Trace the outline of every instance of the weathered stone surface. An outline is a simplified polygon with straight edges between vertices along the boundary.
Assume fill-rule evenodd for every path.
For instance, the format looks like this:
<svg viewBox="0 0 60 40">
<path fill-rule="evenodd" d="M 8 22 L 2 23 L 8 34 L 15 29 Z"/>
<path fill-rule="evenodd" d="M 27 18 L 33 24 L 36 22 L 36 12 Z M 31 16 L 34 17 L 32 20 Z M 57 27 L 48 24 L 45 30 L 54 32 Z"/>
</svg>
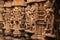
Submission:
<svg viewBox="0 0 60 40">
<path fill-rule="evenodd" d="M 13 0 L 13 1 L 12 5 L 15 6 L 26 6 L 26 2 L 23 0 Z"/>
<path fill-rule="evenodd" d="M 41 40 L 45 40 L 45 38 L 46 36 L 51 37 L 53 36 L 54 38 L 55 34 L 53 33 L 54 27 L 53 23 L 54 25 L 54 9 L 52 8 L 53 6 L 53 2 L 50 1 L 52 0 L 5 0 L 7 1 L 0 0 L 1 1 L 0 4 L 0 24 L 1 22 L 0 27 L 2 23 L 3 25 L 2 29 L 0 29 L 0 31 L 1 33 L 3 29 L 4 30 L 3 33 L 5 40 L 26 40 L 24 39 L 27 38 L 28 40 L 32 38 L 32 39 L 37 40 L 35 39 Z M 0 37 L 1 38 L 3 38 L 4 37 Z M 4 39 L 0 39 L 2 40 Z M 25 34 L 26 34 L 26 35 L 25 36 Z M 47 34 L 48 34 L 48 35 L 47 36 Z M 1 35 L 0 34 L 0 36 L 1 36 Z M 26 36 L 27 36 L 28 37 L 26 37 Z M 22 36 L 22 39 L 21 38 Z"/>
</svg>

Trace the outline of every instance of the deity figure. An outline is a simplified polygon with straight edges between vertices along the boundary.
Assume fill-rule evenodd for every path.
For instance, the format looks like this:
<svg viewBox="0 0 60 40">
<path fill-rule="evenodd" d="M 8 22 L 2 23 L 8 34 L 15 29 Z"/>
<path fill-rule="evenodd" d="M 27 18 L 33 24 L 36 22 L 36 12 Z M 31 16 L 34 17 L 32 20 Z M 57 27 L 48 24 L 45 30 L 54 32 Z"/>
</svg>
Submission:
<svg viewBox="0 0 60 40">
<path fill-rule="evenodd" d="M 54 13 L 53 15 L 54 11 L 53 13 L 54 9 L 52 8 L 52 4 L 51 6 L 47 6 L 51 3 L 50 2 L 49 0 L 45 3 L 44 7 L 47 14 L 45 17 L 46 17 L 46 30 L 45 28 L 46 31 L 49 30 L 51 34 L 53 29 L 54 25 L 53 27 L 54 21 Z"/>
</svg>

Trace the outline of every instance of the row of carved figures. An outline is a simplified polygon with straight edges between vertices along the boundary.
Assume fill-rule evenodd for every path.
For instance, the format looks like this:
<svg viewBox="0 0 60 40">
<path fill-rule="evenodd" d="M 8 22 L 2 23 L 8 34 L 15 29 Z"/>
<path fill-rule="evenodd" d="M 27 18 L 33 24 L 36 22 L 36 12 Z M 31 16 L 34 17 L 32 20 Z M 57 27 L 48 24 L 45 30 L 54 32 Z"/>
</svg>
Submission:
<svg viewBox="0 0 60 40">
<path fill-rule="evenodd" d="M 25 30 L 23 31 L 33 33 L 37 35 L 41 34 L 41 30 L 42 32 L 43 36 L 46 32 L 47 34 L 47 32 L 52 34 L 53 29 L 54 25 L 53 27 L 54 19 L 54 8 L 53 10 L 52 5 L 50 5 L 50 1 L 46 1 L 48 2 L 36 3 L 27 4 L 26 8 L 25 6 L 21 6 L 7 7 L 0 7 L 0 8 L 4 10 L 1 12 L 0 13 L 0 21 L 1 25 L 0 23 L 2 30 L 4 29 L 5 30 L 4 33 L 5 35 L 9 35 L 13 34 L 14 37 L 18 36 L 19 37 L 21 33 L 21 30 Z M 41 27 L 42 29 L 43 30 L 40 29 Z M 38 32 L 38 30 L 39 30 L 39 31 Z M 44 34 L 43 34 L 43 33 L 44 33 Z"/>
</svg>

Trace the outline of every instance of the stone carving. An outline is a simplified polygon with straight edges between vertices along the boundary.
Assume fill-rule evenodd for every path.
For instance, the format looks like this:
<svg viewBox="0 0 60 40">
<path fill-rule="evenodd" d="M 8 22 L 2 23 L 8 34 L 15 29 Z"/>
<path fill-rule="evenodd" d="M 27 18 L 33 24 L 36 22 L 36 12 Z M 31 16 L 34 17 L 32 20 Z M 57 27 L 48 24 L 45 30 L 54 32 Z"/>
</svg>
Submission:
<svg viewBox="0 0 60 40">
<path fill-rule="evenodd" d="M 54 3 L 54 1 L 52 0 L 53 1 L 49 0 L 9 0 L 3 1 L 5 0 L 0 0 L 1 1 L 0 4 L 0 34 L 2 33 L 3 36 L 4 34 L 4 36 L 5 40 L 27 40 L 25 39 L 29 40 L 33 39 L 31 40 L 45 40 L 45 38 L 46 36 L 51 37 L 53 37 L 54 34 L 52 34 L 54 29 L 53 30 L 54 26 L 53 23 L 54 25 L 54 9 L 52 8 Z M 3 37 L 0 35 L 1 36 L 0 38 Z M 4 39 L 0 39 L 2 40 L 4 40 Z M 2 31 L 3 30 L 5 31 Z"/>
</svg>

